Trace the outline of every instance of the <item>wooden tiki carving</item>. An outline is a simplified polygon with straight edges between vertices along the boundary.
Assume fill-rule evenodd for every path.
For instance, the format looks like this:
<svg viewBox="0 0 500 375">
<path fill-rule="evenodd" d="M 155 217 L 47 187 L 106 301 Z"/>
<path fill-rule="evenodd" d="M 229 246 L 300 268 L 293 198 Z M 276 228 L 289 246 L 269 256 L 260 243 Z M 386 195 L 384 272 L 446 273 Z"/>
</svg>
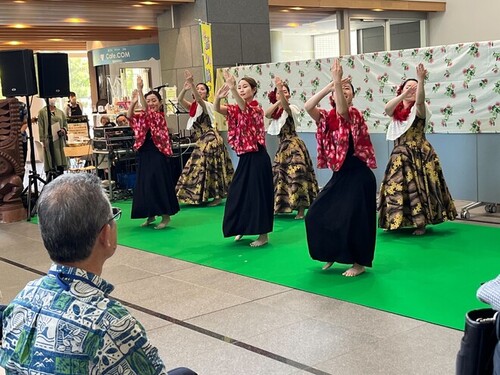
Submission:
<svg viewBox="0 0 500 375">
<path fill-rule="evenodd" d="M 23 205 L 21 198 L 23 187 L 23 182 L 21 178 L 24 170 L 24 162 L 22 154 L 22 141 L 20 133 L 20 129 L 22 124 L 20 117 L 20 104 L 18 100 L 14 98 L 0 100 L 0 223 L 18 221 L 26 218 L 26 211 Z"/>
</svg>

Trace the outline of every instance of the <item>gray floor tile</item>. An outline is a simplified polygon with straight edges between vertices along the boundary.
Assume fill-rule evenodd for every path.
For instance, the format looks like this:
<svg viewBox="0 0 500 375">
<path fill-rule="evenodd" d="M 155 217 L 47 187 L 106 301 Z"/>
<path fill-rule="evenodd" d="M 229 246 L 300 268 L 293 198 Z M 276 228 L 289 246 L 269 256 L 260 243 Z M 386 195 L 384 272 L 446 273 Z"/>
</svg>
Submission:
<svg viewBox="0 0 500 375">
<path fill-rule="evenodd" d="M 203 285 L 209 288 L 240 296 L 251 300 L 265 297 L 290 290 L 290 288 L 265 282 L 251 278 L 231 273 L 218 270 L 213 268 L 195 265 L 194 267 L 171 272 L 168 276 L 180 280 L 199 285 Z"/>
<path fill-rule="evenodd" d="M 125 264 L 132 267 L 146 270 L 148 272 L 159 275 L 162 274 L 166 274 L 178 270 L 194 267 L 195 265 L 191 263 L 151 253 L 136 249 L 129 248 L 119 245 L 114 256 L 107 261 L 105 267 L 120 264 Z"/>
<path fill-rule="evenodd" d="M 125 283 L 118 285 L 113 294 L 117 297 L 135 304 L 140 304 L 145 307 L 182 320 L 188 319 L 247 302 L 249 301 L 243 298 L 211 289 L 176 280 L 163 276 L 158 276 L 150 278 L 138 280 L 133 282 Z"/>
<path fill-rule="evenodd" d="M 262 348 L 285 357 L 311 366 L 332 357 L 342 355 L 354 350 L 367 349 L 372 345 L 376 344 L 378 340 L 372 336 L 352 331 L 347 328 L 342 328 L 336 327 L 326 322 L 312 319 L 308 319 L 248 339 L 247 342 L 252 345 Z"/>
<path fill-rule="evenodd" d="M 414 329 L 378 342 L 367 350 L 355 350 L 338 357 L 334 357 L 327 361 L 316 365 L 316 367 L 330 373 L 366 374 L 367 369 L 370 369 L 370 374 L 420 374 L 424 375 L 433 374 L 453 374 L 455 370 L 455 362 L 456 354 L 459 348 L 459 343 L 462 336 L 462 332 L 425 323 Z"/>
<path fill-rule="evenodd" d="M 220 333 L 233 339 L 242 340 L 286 326 L 307 319 L 307 317 L 298 313 L 288 312 L 255 302 L 251 302 L 240 305 L 231 307 L 193 319 L 189 319 L 189 323 Z"/>
<path fill-rule="evenodd" d="M 196 371 L 201 375 L 239 374 L 237 375 L 273 374 L 280 375 L 293 373 L 294 368 L 290 366 L 259 355 L 233 345 L 181 327 L 173 325 L 151 331 L 149 337 L 152 343 L 158 346 L 160 355 L 165 361 L 167 368 L 186 366 Z"/>
</svg>

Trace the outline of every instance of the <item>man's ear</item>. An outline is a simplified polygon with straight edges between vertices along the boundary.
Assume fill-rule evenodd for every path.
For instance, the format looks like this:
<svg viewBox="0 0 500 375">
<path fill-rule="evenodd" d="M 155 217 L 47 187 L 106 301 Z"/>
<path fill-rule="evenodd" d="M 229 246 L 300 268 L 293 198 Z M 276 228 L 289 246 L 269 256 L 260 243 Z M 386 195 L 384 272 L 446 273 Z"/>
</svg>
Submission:
<svg viewBox="0 0 500 375">
<path fill-rule="evenodd" d="M 111 224 L 107 223 L 103 227 L 100 232 L 98 237 L 97 240 L 101 246 L 106 247 L 112 246 L 111 245 L 111 235 L 112 229 Z"/>
</svg>

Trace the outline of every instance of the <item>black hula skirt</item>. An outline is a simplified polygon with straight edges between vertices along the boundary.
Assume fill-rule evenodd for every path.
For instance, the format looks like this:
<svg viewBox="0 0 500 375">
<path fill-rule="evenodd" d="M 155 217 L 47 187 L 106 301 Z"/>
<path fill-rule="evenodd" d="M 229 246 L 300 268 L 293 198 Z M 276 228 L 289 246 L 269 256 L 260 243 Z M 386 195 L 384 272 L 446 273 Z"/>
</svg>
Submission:
<svg viewBox="0 0 500 375">
<path fill-rule="evenodd" d="M 246 153 L 239 156 L 239 161 L 230 186 L 226 202 L 223 223 L 223 233 L 225 237 L 240 235 L 246 235 L 265 234 L 273 231 L 273 207 L 274 193 L 272 169 L 270 158 L 264 146 L 259 145 L 258 151 Z"/>
<path fill-rule="evenodd" d="M 180 210 L 175 191 L 175 183 L 172 178 L 171 170 L 170 159 L 157 149 L 152 140 L 150 133 L 148 132 L 145 142 L 138 151 L 138 167 L 135 187 L 133 197 L 131 218 L 145 218 L 160 215 L 174 215 Z"/>
<path fill-rule="evenodd" d="M 319 261 L 352 264 L 356 263 L 364 266 L 371 267 L 374 256 L 376 232 L 376 180 L 374 174 L 368 166 L 352 154 L 352 150 L 350 150 L 343 165 L 339 171 L 334 173 L 330 180 L 314 201 L 307 213 L 305 221 L 308 245 L 311 258 Z"/>
</svg>

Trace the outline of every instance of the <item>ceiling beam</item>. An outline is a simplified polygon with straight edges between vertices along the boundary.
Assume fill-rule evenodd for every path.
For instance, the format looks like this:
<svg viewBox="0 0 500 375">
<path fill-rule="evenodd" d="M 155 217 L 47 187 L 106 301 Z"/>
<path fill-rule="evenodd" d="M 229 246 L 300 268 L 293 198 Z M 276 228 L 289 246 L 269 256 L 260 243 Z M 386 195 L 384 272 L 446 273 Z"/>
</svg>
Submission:
<svg viewBox="0 0 500 375">
<path fill-rule="evenodd" d="M 279 7 L 288 8 L 292 7 L 311 8 L 325 10 L 329 9 L 334 10 L 346 9 L 365 10 L 381 9 L 385 11 L 407 11 L 430 12 L 444 12 L 446 9 L 446 2 L 399 0 L 269 0 L 269 7 Z"/>
</svg>

